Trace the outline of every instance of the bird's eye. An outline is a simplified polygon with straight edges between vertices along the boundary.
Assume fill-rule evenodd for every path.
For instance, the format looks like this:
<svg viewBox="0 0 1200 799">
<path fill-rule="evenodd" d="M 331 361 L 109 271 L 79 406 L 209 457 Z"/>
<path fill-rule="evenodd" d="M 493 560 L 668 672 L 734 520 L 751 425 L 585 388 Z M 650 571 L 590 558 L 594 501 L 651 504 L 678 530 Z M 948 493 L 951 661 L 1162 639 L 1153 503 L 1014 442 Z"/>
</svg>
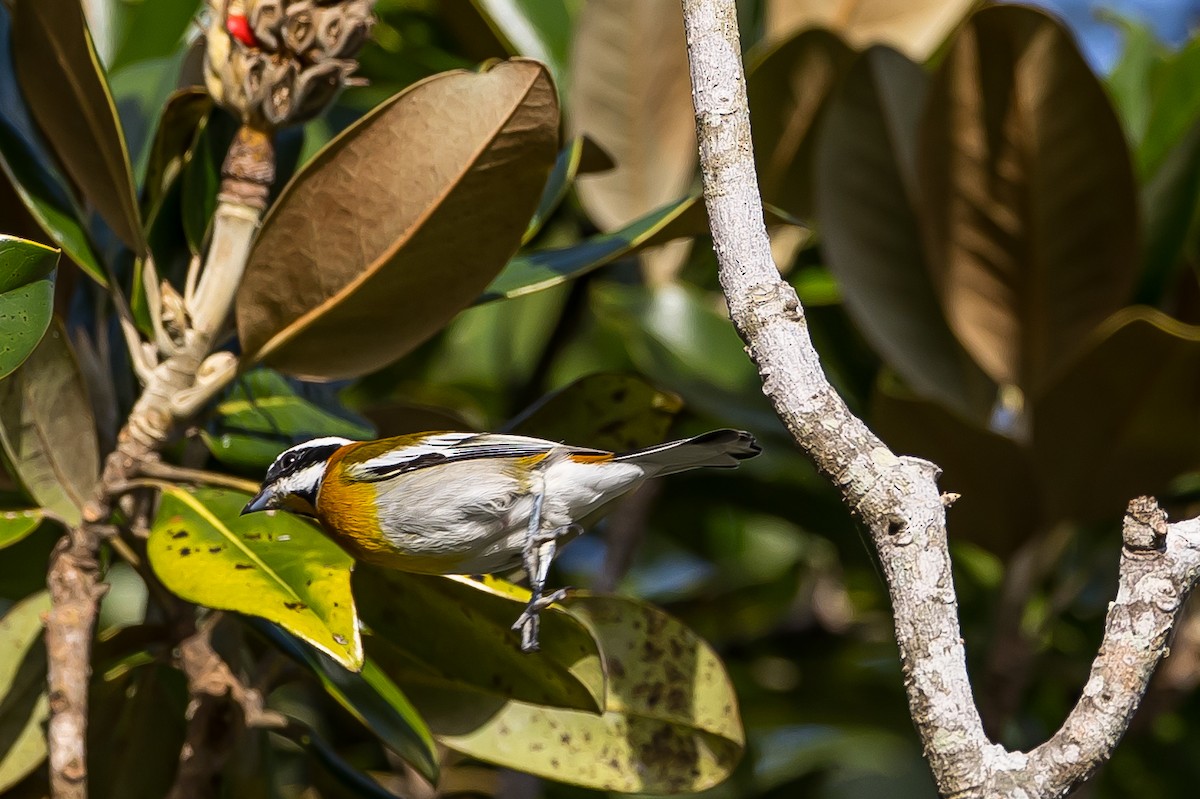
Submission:
<svg viewBox="0 0 1200 799">
<path fill-rule="evenodd" d="M 289 467 L 295 463 L 297 457 L 295 453 L 288 453 L 284 455 L 281 464 L 285 467 Z"/>
</svg>

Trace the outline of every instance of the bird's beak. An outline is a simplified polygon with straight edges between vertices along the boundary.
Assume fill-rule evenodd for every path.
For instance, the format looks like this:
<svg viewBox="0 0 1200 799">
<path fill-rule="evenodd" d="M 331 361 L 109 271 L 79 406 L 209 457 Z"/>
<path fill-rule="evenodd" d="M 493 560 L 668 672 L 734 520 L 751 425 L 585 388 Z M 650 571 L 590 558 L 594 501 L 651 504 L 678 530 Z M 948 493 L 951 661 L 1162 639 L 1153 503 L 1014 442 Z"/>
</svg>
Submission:
<svg viewBox="0 0 1200 799">
<path fill-rule="evenodd" d="M 275 506 L 274 502 L 275 496 L 274 492 L 268 487 L 264 487 L 258 494 L 249 501 L 241 511 L 239 515 L 244 515 L 260 511 L 271 509 Z"/>
</svg>

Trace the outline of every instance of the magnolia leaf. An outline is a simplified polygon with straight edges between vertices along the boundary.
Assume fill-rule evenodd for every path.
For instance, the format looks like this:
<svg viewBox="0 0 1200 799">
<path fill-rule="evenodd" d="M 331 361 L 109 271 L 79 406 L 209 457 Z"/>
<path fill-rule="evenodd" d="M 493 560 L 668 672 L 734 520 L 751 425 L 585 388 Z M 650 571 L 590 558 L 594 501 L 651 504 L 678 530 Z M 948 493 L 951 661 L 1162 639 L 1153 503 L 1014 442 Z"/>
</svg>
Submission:
<svg viewBox="0 0 1200 799">
<path fill-rule="evenodd" d="M 45 687 L 45 651 L 42 645 L 42 616 L 50 610 L 50 599 L 47 592 L 41 591 L 12 606 L 0 620 L 0 792 L 6 791 L 25 777 L 45 759 L 47 750 L 43 729 L 49 710 Z"/>
<path fill-rule="evenodd" d="M 565 0 L 472 0 L 492 29 L 513 54 L 527 56 L 548 65 L 558 86 L 565 86 L 573 21 Z"/>
<path fill-rule="evenodd" d="M 643 377 L 633 374 L 597 373 L 584 377 L 545 397 L 508 425 L 507 430 L 518 434 L 529 435 L 617 452 L 622 452 L 653 445 L 662 441 L 683 404 L 677 395 L 658 389 Z"/>
<path fill-rule="evenodd" d="M 335 748 L 307 724 L 287 715 L 287 725 L 275 732 L 301 747 L 326 769 L 340 784 L 349 790 L 349 795 L 361 799 L 405 799 L 392 793 L 340 755 Z"/>
<path fill-rule="evenodd" d="M 549 217 L 557 210 L 568 194 L 581 167 L 585 149 L 586 137 L 581 136 L 573 138 L 566 148 L 560 152 L 553 169 L 542 192 L 540 201 L 522 237 L 522 246 L 533 240 L 541 231 Z"/>
<path fill-rule="evenodd" d="M 693 196 L 672 203 L 613 232 L 598 235 L 568 247 L 523 252 L 513 258 L 487 288 L 476 304 L 534 293 L 582 276 L 618 259 L 679 238 L 693 235 L 697 227 L 696 218 L 705 215 L 701 197 Z"/>
<path fill-rule="evenodd" d="M 1088 349 L 1032 407 L 1032 437 L 1040 483 L 1059 518 L 1094 519 L 1120 513 L 1132 497 L 1163 493 L 1173 477 L 1200 464 L 1200 357 L 1200 328 L 1182 324 L 1155 310 L 1132 306 L 1111 317 L 1095 333 Z"/>
<path fill-rule="evenodd" d="M 365 642 L 371 658 L 403 689 L 425 716 L 421 698 L 433 690 L 447 689 L 467 698 L 458 710 L 467 715 L 498 708 L 513 699 L 597 713 L 604 703 L 605 682 L 596 643 L 587 629 L 558 605 L 541 612 L 540 651 L 528 654 L 520 651 L 518 634 L 510 629 L 523 610 L 529 594 L 495 579 L 479 581 L 468 578 L 412 574 L 361 564 L 353 577 L 364 624 L 371 633 Z"/>
<path fill-rule="evenodd" d="M 1028 396 L 1036 396 L 1077 355 L 1096 326 L 1128 301 L 1138 269 L 1137 207 L 1133 175 L 1121 128 L 1101 84 L 1076 48 L 1071 35 L 1053 18 L 1029 8 L 997 5 L 976 13 L 958 34 L 933 83 L 921 133 L 919 170 L 929 261 L 949 323 L 963 344 L 993 381 L 1017 385 Z"/>
<path fill-rule="evenodd" d="M 873 44 L 886 44 L 919 62 L 929 58 L 955 26 L 967 15 L 976 0 L 832 0 L 767 0 L 765 18 L 767 37 L 775 40 L 806 28 L 825 27 L 835 32 L 856 48 L 863 49 Z"/>
<path fill-rule="evenodd" d="M 82 507 L 90 496 L 100 472 L 100 457 L 94 421 L 81 374 L 61 323 L 55 322 L 26 362 L 0 385 L 0 447 L 18 479 L 38 505 L 55 513 L 70 525 L 77 525 L 82 517 Z"/>
<path fill-rule="evenodd" d="M 803 32 L 754 58 L 748 67 L 747 92 L 753 127 L 756 159 L 764 200 L 803 218 L 810 218 L 813 212 L 813 166 L 818 123 L 827 105 L 827 99 L 854 60 L 853 51 L 838 38 L 822 29 Z"/>
<path fill-rule="evenodd" d="M 362 667 L 363 653 L 350 586 L 351 558 L 320 532 L 316 526 L 292 514 L 271 512 L 238 515 L 251 495 L 214 488 L 189 489 L 166 485 L 147 545 L 147 555 L 152 567 L 167 588 L 186 600 L 214 608 L 238 612 L 270 620 L 334 658 L 341 665 L 356 672 Z"/>
<path fill-rule="evenodd" d="M 359 673 L 347 671 L 329 657 L 302 644 L 295 638 L 277 626 L 255 619 L 248 619 L 249 623 L 283 652 L 312 673 L 331 697 L 383 743 L 413 766 L 431 783 L 436 784 L 439 768 L 434 740 L 424 721 L 397 685 L 368 657 Z"/>
<path fill-rule="evenodd" d="M 609 682 L 603 715 L 514 701 L 498 707 L 466 705 L 461 696 L 440 687 L 414 697 L 442 743 L 469 756 L 547 778 L 595 789 L 631 793 L 664 794 L 701 791 L 724 780 L 739 760 L 745 740 L 734 689 L 716 652 L 682 624 L 647 604 L 614 597 L 578 596 L 565 601 L 569 612 L 590 628 L 600 643 Z"/>
<path fill-rule="evenodd" d="M 190 87 L 175 92 L 167 101 L 159 118 L 157 128 L 149 152 L 142 198 L 142 206 L 149 221 L 156 214 L 163 197 L 174 181 L 180 177 L 194 150 L 204 125 L 213 107 L 211 97 L 202 89 Z"/>
<path fill-rule="evenodd" d="M 17 543 L 33 533 L 41 524 L 45 517 L 44 513 L 40 508 L 14 511 L 0 511 L 0 549 L 4 548 Z"/>
<path fill-rule="evenodd" d="M 54 293 L 54 278 L 59 252 L 43 245 L 6 235 L 0 234 L 0 379 L 7 377 L 29 357 L 48 328 L 52 317 Z"/>
<path fill-rule="evenodd" d="M 579 177 L 576 190 L 584 209 L 602 231 L 614 231 L 687 194 L 692 184 L 697 155 L 688 62 L 680 7 L 675 0 L 594 0 L 583 7 L 573 45 L 568 129 L 574 137 L 584 133 L 605 147 L 618 166 L 604 173 Z"/>
<path fill-rule="evenodd" d="M 917 212 L 916 139 L 928 81 L 923 69 L 892 49 L 871 48 L 852 66 L 828 107 L 817 152 L 817 216 L 826 263 L 839 282 L 846 309 L 869 342 L 918 394 L 938 401 L 969 418 L 985 421 L 993 403 L 995 388 L 958 342 L 944 318 L 928 271 Z"/>
<path fill-rule="evenodd" d="M 40 0 L 16 4 L 13 19 L 13 53 L 17 76 L 29 107 L 68 175 L 122 241 L 141 255 L 146 249 L 127 147 L 114 104 L 79 3 L 74 0 Z"/>
<path fill-rule="evenodd" d="M 871 425 L 894 451 L 907 453 L 935 462 L 944 472 L 938 484 L 943 490 L 961 495 L 948 512 L 949 528 L 953 538 L 974 542 L 993 553 L 1008 554 L 1041 530 L 1045 511 L 1041 490 L 1036 480 L 1032 452 L 1014 440 L 953 413 L 941 406 L 913 394 L 892 377 L 884 375 L 877 382 L 871 405 Z"/>
<path fill-rule="evenodd" d="M 1144 269 L 1140 278 L 1135 301 L 1147 304 L 1158 304 L 1179 271 L 1200 196 L 1200 118 L 1167 156 L 1155 174 L 1140 187 L 1140 194 L 1144 240 Z"/>
<path fill-rule="evenodd" d="M 12 66 L 11 37 L 9 10 L 0 5 L 0 166 L 23 204 L 40 227 L 91 277 L 102 285 L 106 285 L 106 278 L 73 205 L 66 181 L 57 172 L 42 145 L 34 123 L 22 98 Z"/>
<path fill-rule="evenodd" d="M 330 143 L 295 176 L 264 221 L 237 298 L 238 329 L 246 362 L 262 361 L 294 375 L 323 379 L 357 376 L 394 361 L 438 330 L 456 313 L 474 301 L 517 248 L 555 160 L 559 113 L 553 84 L 543 64 L 520 59 L 499 63 L 483 73 L 449 72 L 421 81 L 381 105 Z"/>
</svg>

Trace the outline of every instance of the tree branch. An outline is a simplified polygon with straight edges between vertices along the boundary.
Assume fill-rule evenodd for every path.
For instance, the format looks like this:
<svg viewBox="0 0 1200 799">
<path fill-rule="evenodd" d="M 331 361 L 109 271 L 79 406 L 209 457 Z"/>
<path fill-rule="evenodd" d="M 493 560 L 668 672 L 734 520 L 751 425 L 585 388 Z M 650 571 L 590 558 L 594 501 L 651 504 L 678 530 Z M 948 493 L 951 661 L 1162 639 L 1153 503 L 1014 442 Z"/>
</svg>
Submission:
<svg viewBox="0 0 1200 799">
<path fill-rule="evenodd" d="M 1082 696 L 1059 732 L 1031 753 L 1011 752 L 988 741 L 972 696 L 961 639 L 947 543 L 944 505 L 936 483 L 940 471 L 932 462 L 895 455 L 843 402 L 824 376 L 795 291 L 781 279 L 771 257 L 755 170 L 734 0 L 683 0 L 704 190 L 722 286 L 733 321 L 759 369 L 766 394 L 795 440 L 842 492 L 845 502 L 867 528 L 878 552 L 889 591 L 911 713 L 941 796 L 962 799 L 1006 797 L 1060 797 L 1091 775 L 1109 755 L 1126 728 L 1165 646 L 1175 615 L 1200 574 L 1200 520 L 1170 525 L 1151 499 L 1132 502 L 1126 525 L 1118 594 L 1108 616 L 1103 645 Z"/>
</svg>

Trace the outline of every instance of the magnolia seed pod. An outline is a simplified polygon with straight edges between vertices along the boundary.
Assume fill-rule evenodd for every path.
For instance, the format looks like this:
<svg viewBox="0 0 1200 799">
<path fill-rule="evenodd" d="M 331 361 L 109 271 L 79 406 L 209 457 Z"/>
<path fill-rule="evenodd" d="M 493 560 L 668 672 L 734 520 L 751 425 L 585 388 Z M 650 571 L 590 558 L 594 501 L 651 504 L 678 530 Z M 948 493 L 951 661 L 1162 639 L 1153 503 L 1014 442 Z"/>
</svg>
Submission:
<svg viewBox="0 0 1200 799">
<path fill-rule="evenodd" d="M 314 16 L 314 9 L 312 3 L 308 0 L 300 0 L 288 6 L 282 30 L 284 46 L 294 54 L 298 56 L 305 54 L 315 44 L 317 31 Z"/>
<path fill-rule="evenodd" d="M 257 0 L 249 15 L 250 25 L 256 37 L 265 49 L 274 50 L 279 47 L 281 29 L 285 16 L 283 0 Z"/>
</svg>

